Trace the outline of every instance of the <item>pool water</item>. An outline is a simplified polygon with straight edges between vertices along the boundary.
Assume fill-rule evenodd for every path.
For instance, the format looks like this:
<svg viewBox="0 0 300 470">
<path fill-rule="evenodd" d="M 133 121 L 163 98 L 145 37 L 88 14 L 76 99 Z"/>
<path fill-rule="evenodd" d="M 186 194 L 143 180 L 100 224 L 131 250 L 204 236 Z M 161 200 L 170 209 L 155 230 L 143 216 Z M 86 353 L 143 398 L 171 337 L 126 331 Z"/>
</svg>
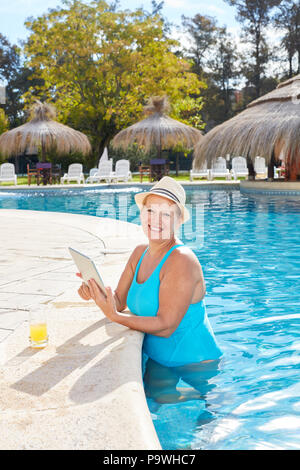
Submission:
<svg viewBox="0 0 300 470">
<path fill-rule="evenodd" d="M 224 358 L 209 374 L 204 370 L 194 371 L 193 381 L 178 375 L 177 395 L 166 395 L 161 399 L 160 390 L 165 390 L 169 372 L 162 373 L 158 382 L 146 385 L 147 400 L 154 424 L 163 449 L 300 449 L 300 229 L 300 196 L 264 195 L 243 194 L 238 190 L 223 190 L 187 189 L 187 201 L 193 209 L 193 217 L 200 219 L 196 239 L 192 239 L 193 225 L 185 234 L 183 241 L 193 248 L 202 266 L 207 287 L 206 302 L 207 312 L 218 342 L 224 353 Z M 134 193 L 140 191 L 139 187 L 125 190 L 112 189 L 86 190 L 71 189 L 60 191 L 0 191 L 0 208 L 41 210 L 77 213 L 100 216 L 111 216 L 138 224 L 137 213 L 133 204 Z M 194 387 L 195 379 L 201 386 Z M 112 204 L 115 210 L 109 209 Z"/>
</svg>

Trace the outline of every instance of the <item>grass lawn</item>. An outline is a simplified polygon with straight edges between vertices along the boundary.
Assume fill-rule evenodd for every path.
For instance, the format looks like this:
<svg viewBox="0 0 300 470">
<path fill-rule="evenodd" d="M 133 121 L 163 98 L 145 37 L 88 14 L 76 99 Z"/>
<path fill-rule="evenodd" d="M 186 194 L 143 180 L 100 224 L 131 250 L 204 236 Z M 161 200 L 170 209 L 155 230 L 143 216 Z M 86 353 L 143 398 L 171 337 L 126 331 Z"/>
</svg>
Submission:
<svg viewBox="0 0 300 470">
<path fill-rule="evenodd" d="M 20 185 L 28 184 L 28 181 L 27 176 L 21 177 L 18 176 L 17 179 L 17 184 Z M 0 185 L 0 187 L 5 186 L 11 186 L 15 185 L 11 182 L 1 182 Z M 35 184 L 35 180 L 36 179 L 32 178 L 33 184 Z"/>
<path fill-rule="evenodd" d="M 178 181 L 185 182 L 185 181 L 189 181 L 189 172 L 185 172 L 187 173 L 180 173 L 177 177 L 175 174 L 169 175 L 173 178 Z M 28 185 L 28 180 L 27 176 L 18 176 L 17 181 L 19 186 L 20 185 Z M 132 182 L 139 183 L 140 181 L 140 176 L 137 174 L 132 176 Z M 2 182 L 1 184 L 0 182 L 0 187 L 11 186 L 13 186 L 13 183 L 9 182 Z M 207 179 L 203 178 L 195 178 L 194 181 L 204 181 Z M 219 177 L 221 178 L 214 178 L 214 181 L 223 180 L 225 181 L 227 179 Z M 143 181 L 144 182 L 149 182 L 147 176 L 144 176 Z M 32 184 L 36 184 L 36 182 L 35 178 L 32 178 Z M 243 177 L 239 179 L 247 179 Z M 101 182 L 105 185 L 107 183 Z M 42 183 L 39 185 L 42 187 Z M 65 184 L 66 187 L 69 184 Z M 85 175 L 86 177 L 89 175 Z"/>
</svg>

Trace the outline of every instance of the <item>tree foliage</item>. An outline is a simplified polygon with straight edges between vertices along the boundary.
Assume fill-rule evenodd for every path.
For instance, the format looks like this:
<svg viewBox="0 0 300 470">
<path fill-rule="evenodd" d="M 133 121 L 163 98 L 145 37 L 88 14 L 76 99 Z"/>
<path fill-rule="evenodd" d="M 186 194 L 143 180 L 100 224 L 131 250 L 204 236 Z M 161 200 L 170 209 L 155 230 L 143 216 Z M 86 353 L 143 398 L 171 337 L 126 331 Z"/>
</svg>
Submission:
<svg viewBox="0 0 300 470">
<path fill-rule="evenodd" d="M 173 117 L 181 118 L 180 113 L 189 106 L 189 100 L 194 99 L 199 106 L 200 90 L 204 85 L 190 69 L 190 64 L 185 60 L 177 57 L 171 50 L 176 43 L 165 36 L 164 24 L 159 14 L 147 14 L 141 9 L 134 11 L 118 11 L 115 5 L 110 5 L 102 0 L 97 0 L 89 4 L 76 0 L 64 2 L 64 7 L 52 11 L 36 19 L 30 19 L 25 23 L 31 33 L 25 46 L 26 64 L 35 70 L 35 75 L 42 81 L 41 85 L 30 88 L 24 97 L 29 104 L 35 97 L 54 102 L 62 121 L 86 133 L 91 139 L 98 158 L 102 151 L 117 131 L 133 123 L 140 117 L 146 100 L 152 95 L 167 94 L 171 102 L 176 104 L 172 112 Z"/>
<path fill-rule="evenodd" d="M 207 125 L 206 129 L 208 130 L 216 124 L 220 123 L 232 116 L 233 112 L 231 94 L 233 84 L 240 72 L 236 65 L 237 61 L 236 45 L 225 27 L 218 26 L 216 19 L 209 16 L 197 14 L 192 18 L 182 17 L 183 28 L 190 38 L 190 47 L 184 49 L 184 53 L 193 63 L 193 71 L 202 79 L 207 83 L 207 87 L 203 90 L 203 104 L 202 115 Z"/>
<path fill-rule="evenodd" d="M 1 134 L 7 130 L 8 130 L 8 120 L 5 114 L 3 109 L 0 108 L 0 134 Z"/>
<path fill-rule="evenodd" d="M 33 71 L 28 68 L 23 66 L 21 57 L 22 53 L 22 49 L 15 45 L 10 44 L 7 38 L 0 33 L 0 78 L 6 86 L 5 93 L 5 112 L 11 127 L 15 127 L 23 123 L 23 110 L 24 104 L 21 96 L 26 92 L 31 85 L 37 84 L 37 81 L 33 76 L 31 81 L 28 77 L 32 76 Z"/>
<path fill-rule="evenodd" d="M 236 7 L 237 11 L 237 20 L 242 24 L 244 35 L 243 40 L 249 45 L 249 51 L 247 55 L 247 60 L 244 67 L 244 74 L 247 79 L 255 88 L 255 97 L 258 98 L 261 94 L 261 79 L 265 72 L 269 57 L 269 49 L 266 38 L 265 29 L 271 22 L 271 11 L 280 4 L 281 0 L 224 0 L 229 4 Z"/>
<path fill-rule="evenodd" d="M 194 65 L 193 70 L 200 75 L 202 73 L 206 63 L 209 58 L 212 51 L 213 47 L 217 42 L 217 35 L 220 29 L 217 25 L 216 19 L 214 17 L 197 14 L 192 18 L 182 15 L 182 24 L 186 33 L 188 33 L 192 40 L 188 48 L 185 48 L 185 52 L 186 56 L 193 60 Z"/>
<path fill-rule="evenodd" d="M 284 32 L 281 42 L 281 45 L 286 52 L 289 66 L 288 75 L 291 78 L 295 72 L 299 74 L 300 72 L 300 5 L 299 1 L 289 0 L 285 0 L 280 3 L 278 13 L 274 17 L 274 21 L 275 27 Z M 297 55 L 297 66 L 294 71 L 293 60 Z"/>
</svg>

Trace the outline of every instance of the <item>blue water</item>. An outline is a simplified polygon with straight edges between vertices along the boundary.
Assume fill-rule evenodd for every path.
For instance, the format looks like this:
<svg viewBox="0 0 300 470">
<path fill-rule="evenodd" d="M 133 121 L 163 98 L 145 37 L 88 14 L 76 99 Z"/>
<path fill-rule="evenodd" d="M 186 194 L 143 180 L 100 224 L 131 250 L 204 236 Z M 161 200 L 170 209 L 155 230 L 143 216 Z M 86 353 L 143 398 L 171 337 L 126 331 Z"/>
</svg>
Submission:
<svg viewBox="0 0 300 470">
<path fill-rule="evenodd" d="M 165 391 L 168 377 L 168 370 L 155 385 L 156 396 L 151 384 L 146 388 L 148 404 L 158 436 L 164 449 L 300 449 L 300 242 L 300 196 L 242 194 L 239 190 L 212 190 L 187 190 L 187 199 L 194 217 L 193 223 L 183 234 L 183 241 L 193 247 L 202 266 L 207 288 L 206 300 L 207 312 L 219 343 L 224 352 L 224 358 L 209 375 L 202 371 L 196 372 L 192 381 L 178 378 L 177 397 L 171 394 L 161 399 L 160 391 Z M 133 204 L 133 193 L 141 190 L 137 188 L 128 190 L 104 189 L 51 191 L 41 190 L 34 192 L 0 192 L 0 208 L 8 208 L 55 211 L 114 217 L 138 223 L 136 208 Z M 197 389 L 192 386 L 195 377 L 200 385 Z"/>
</svg>

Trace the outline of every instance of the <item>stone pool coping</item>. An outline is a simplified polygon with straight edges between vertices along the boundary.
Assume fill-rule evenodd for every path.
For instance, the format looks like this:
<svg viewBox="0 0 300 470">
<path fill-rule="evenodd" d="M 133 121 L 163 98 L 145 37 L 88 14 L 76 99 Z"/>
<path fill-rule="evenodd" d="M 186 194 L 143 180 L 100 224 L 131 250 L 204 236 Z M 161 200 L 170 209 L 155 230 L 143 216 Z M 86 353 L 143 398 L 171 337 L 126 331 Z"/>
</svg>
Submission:
<svg viewBox="0 0 300 470">
<path fill-rule="evenodd" d="M 115 287 L 125 264 L 133 248 L 146 240 L 139 226 L 111 219 L 62 213 L 0 209 L 1 229 L 0 233 L 1 251 L 0 292 L 0 449 L 46 449 L 161 450 L 144 394 L 141 369 L 141 356 L 142 334 L 110 322 L 92 302 L 84 302 L 77 293 L 80 282 L 75 275 L 76 269 L 67 250 L 67 246 L 72 246 L 93 257 L 99 267 L 107 285 Z M 49 344 L 44 350 L 31 350 L 28 343 L 28 313 L 47 303 L 49 312 L 48 319 Z"/>
<path fill-rule="evenodd" d="M 240 191 L 244 192 L 266 194 L 298 195 L 300 195 L 300 181 L 293 182 L 291 181 L 275 181 L 277 180 L 272 181 L 256 180 L 254 181 L 240 181 Z"/>
</svg>

